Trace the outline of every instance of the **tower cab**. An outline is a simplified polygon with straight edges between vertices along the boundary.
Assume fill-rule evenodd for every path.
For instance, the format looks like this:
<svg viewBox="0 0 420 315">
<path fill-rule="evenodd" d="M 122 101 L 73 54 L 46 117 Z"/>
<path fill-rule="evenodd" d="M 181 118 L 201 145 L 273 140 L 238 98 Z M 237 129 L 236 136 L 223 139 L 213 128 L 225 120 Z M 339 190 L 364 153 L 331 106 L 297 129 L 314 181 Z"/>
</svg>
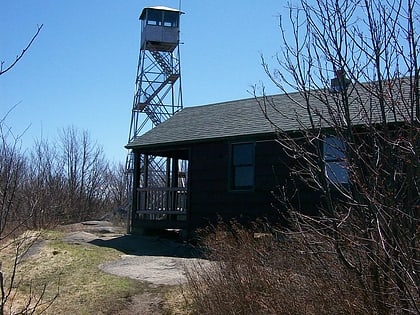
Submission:
<svg viewBox="0 0 420 315">
<path fill-rule="evenodd" d="M 141 24 L 141 49 L 148 50 L 155 50 L 172 52 L 177 46 L 179 42 L 179 22 L 180 16 L 183 12 L 168 7 L 160 6 L 156 6 L 152 7 L 148 7 L 144 8 L 140 16 Z"/>
</svg>

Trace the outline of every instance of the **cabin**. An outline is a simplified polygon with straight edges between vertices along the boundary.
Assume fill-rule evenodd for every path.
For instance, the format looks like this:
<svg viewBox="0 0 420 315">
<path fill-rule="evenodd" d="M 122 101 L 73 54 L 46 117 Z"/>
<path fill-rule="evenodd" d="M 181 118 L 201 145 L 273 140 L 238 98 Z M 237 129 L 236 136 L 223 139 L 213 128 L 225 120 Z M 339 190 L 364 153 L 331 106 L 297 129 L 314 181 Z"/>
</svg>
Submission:
<svg viewBox="0 0 420 315">
<path fill-rule="evenodd" d="M 216 217 L 229 218 L 239 217 L 249 219 L 261 216 L 274 215 L 272 191 L 276 183 L 276 177 L 287 172 L 282 162 L 281 147 L 275 143 L 275 131 L 264 116 L 254 99 L 244 100 L 186 108 L 127 145 L 134 155 L 134 187 L 136 187 L 132 201 L 132 212 L 131 223 L 134 230 L 175 228 L 188 230 L 214 222 Z M 149 169 L 161 158 L 165 158 L 164 173 L 168 170 L 163 187 L 153 187 L 155 182 Z"/>
<path fill-rule="evenodd" d="M 151 229 L 184 229 L 188 231 L 213 223 L 219 218 L 227 220 L 234 219 L 245 223 L 260 217 L 271 221 L 281 220 L 284 209 L 280 208 L 273 192 L 290 178 L 290 166 L 295 161 L 286 154 L 276 140 L 278 136 L 275 126 L 280 126 L 282 130 L 291 134 L 310 126 L 301 93 L 291 93 L 269 96 L 265 100 L 254 98 L 184 108 L 167 120 L 127 144 L 126 148 L 131 149 L 134 155 L 133 190 L 131 216 L 131 233 Z M 324 142 L 325 172 L 331 181 L 346 184 L 348 179 L 340 146 L 339 139 L 327 136 Z M 315 211 L 320 201 L 319 193 L 303 186 L 297 190 L 296 201 L 301 209 L 310 212 Z M 324 120 L 319 122 L 324 125 L 328 135 L 328 119 L 336 119 L 325 107 L 321 97 L 315 95 L 311 101 L 311 106 Z M 374 115 L 362 112 L 359 107 L 349 108 L 354 123 L 362 125 L 365 119 L 375 119 Z M 273 105 L 264 107 L 267 101 Z M 358 98 L 361 93 L 354 93 Z"/>
</svg>

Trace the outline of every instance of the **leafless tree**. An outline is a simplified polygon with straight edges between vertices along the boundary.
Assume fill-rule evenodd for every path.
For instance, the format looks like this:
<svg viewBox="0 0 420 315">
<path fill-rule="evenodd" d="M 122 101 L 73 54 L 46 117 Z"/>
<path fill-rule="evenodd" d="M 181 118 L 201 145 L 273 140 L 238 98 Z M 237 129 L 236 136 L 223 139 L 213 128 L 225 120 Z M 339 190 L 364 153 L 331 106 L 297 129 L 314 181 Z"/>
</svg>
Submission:
<svg viewBox="0 0 420 315">
<path fill-rule="evenodd" d="M 125 167 L 123 163 L 118 163 L 109 168 L 106 180 L 108 184 L 108 196 L 112 204 L 112 209 L 122 209 L 127 201 L 127 196 L 126 181 L 125 176 L 126 172 Z"/>
<path fill-rule="evenodd" d="M 11 310 L 14 305 L 14 298 L 16 290 L 19 286 L 18 275 L 18 269 L 21 259 L 37 239 L 30 235 L 22 234 L 28 222 L 32 219 L 35 206 L 26 203 L 25 200 L 24 186 L 27 181 L 27 166 L 26 159 L 20 148 L 20 136 L 15 136 L 5 122 L 6 116 L 0 120 L 0 252 L 13 250 L 14 252 L 11 267 L 5 268 L 0 260 L 0 314 L 12 314 Z M 19 308 L 20 314 L 26 314 L 33 313 L 49 306 L 55 298 L 48 300 L 44 299 L 45 288 L 39 292 L 31 292 L 26 304 Z"/>
<path fill-rule="evenodd" d="M 0 122 L 0 240 L 6 238 L 14 233 L 19 228 L 22 223 L 17 220 L 15 211 L 20 207 L 22 201 L 22 197 L 20 193 L 21 184 L 25 177 L 26 167 L 24 156 L 20 151 L 19 140 L 19 136 L 14 135 L 9 127 L 5 123 L 5 116 Z"/>
<path fill-rule="evenodd" d="M 26 210 L 22 211 L 27 205 L 25 202 L 24 185 L 27 179 L 27 166 L 26 159 L 21 150 L 20 143 L 20 137 L 24 134 L 17 135 L 12 132 L 12 128 L 6 124 L 7 115 L 17 106 L 13 106 L 4 116 L 0 118 L 0 251 L 4 251 L 12 248 L 15 254 L 10 268 L 5 269 L 0 260 L 0 315 L 16 313 L 12 311 L 14 302 L 14 293 L 18 287 L 18 267 L 22 257 L 33 244 L 36 240 L 36 238 L 22 234 L 18 236 L 24 229 L 27 223 L 32 218 L 34 208 L 30 205 Z M 45 310 L 51 305 L 55 298 L 45 300 L 44 295 L 46 286 L 39 292 L 32 292 L 23 306 L 19 307 L 18 313 L 23 314 L 31 314 Z M 21 53 L 16 56 L 15 60 L 10 63 L 5 65 L 4 61 L 0 61 L 0 76 L 9 71 L 20 61 L 36 39 L 44 25 L 38 25 L 35 33 Z"/>
<path fill-rule="evenodd" d="M 95 142 L 91 138 L 87 131 L 80 132 L 74 127 L 69 127 L 62 130 L 59 141 L 59 145 L 61 152 L 61 159 L 63 167 L 65 182 L 65 186 L 68 203 L 67 208 L 73 219 L 84 220 L 98 214 L 107 198 L 106 192 L 107 184 L 105 181 L 108 168 L 108 163 L 106 162 L 102 148 Z"/>
<path fill-rule="evenodd" d="M 10 220 L 12 215 L 16 217 L 16 210 L 19 208 L 17 204 L 22 201 L 19 195 L 20 189 L 18 189 L 23 182 L 25 163 L 24 155 L 20 151 L 20 135 L 15 135 L 10 127 L 6 125 L 5 121 L 9 114 L 17 105 L 11 107 L 9 111 L 0 119 L 0 156 L 1 160 L 0 167 L 0 174 L 1 178 L 0 189 L 1 198 L 0 207 L 0 235 L 4 235 L 6 224 L 10 227 L 11 223 Z M 37 26 L 37 30 L 27 44 L 20 54 L 16 56 L 15 60 L 6 65 L 5 61 L 0 61 L 0 76 L 11 70 L 23 57 L 37 38 L 43 26 L 43 24 Z M 14 231 L 14 228 L 9 228 L 8 231 Z M 21 221 L 18 225 L 22 223 Z"/>
<path fill-rule="evenodd" d="M 62 222 L 63 210 L 63 200 L 66 200 L 64 185 L 63 166 L 61 162 L 55 145 L 44 139 L 34 141 L 34 145 L 27 158 L 28 162 L 28 167 L 27 178 L 24 184 L 24 193 L 26 206 L 20 210 L 25 211 L 32 209 L 31 219 L 28 221 L 26 226 L 31 229 L 47 228 Z M 22 218 L 29 214 L 21 213 Z"/>
<path fill-rule="evenodd" d="M 371 301 L 376 314 L 397 314 L 420 313 L 419 298 L 419 198 L 420 192 L 419 171 L 420 124 L 419 61 L 419 6 L 416 0 L 377 0 L 311 1 L 301 0 L 297 5 L 289 4 L 289 15 L 280 19 L 282 50 L 277 56 L 278 68 L 273 70 L 263 57 L 263 65 L 269 77 L 284 93 L 288 94 L 296 108 L 283 109 L 265 94 L 258 102 L 274 125 L 273 115 L 281 115 L 299 122 L 301 129 L 292 136 L 279 125 L 275 125 L 279 135 L 278 142 L 294 161 L 288 181 L 278 191 L 279 201 L 288 209 L 293 228 L 308 238 L 308 250 L 316 253 L 319 248 L 313 237 L 334 245 L 334 253 L 345 267 L 359 279 L 359 287 Z M 321 206 L 317 214 L 310 215 L 292 201 L 292 196 L 303 186 L 318 191 L 322 198 Z M 292 89 L 299 94 L 291 94 Z"/>
</svg>

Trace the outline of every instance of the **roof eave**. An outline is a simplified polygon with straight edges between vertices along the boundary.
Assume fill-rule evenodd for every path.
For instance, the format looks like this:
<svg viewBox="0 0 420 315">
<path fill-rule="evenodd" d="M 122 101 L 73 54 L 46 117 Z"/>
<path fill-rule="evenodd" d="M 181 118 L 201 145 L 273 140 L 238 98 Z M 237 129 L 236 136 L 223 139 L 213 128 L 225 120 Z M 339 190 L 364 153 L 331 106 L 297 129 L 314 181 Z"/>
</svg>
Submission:
<svg viewBox="0 0 420 315">
<path fill-rule="evenodd" d="M 129 143 L 125 146 L 126 149 L 137 150 L 143 150 L 148 151 L 157 149 L 162 150 L 160 149 L 165 149 L 177 147 L 182 147 L 189 146 L 193 144 L 197 144 L 213 142 L 234 141 L 242 141 L 247 139 L 252 140 L 268 139 L 272 139 L 277 135 L 273 129 L 273 132 L 257 133 L 254 134 L 238 135 L 229 136 L 213 138 L 204 138 L 173 142 L 158 143 L 142 145 L 138 145 Z"/>
<path fill-rule="evenodd" d="M 149 6 L 151 7 L 147 7 L 143 8 L 143 9 L 139 17 L 140 20 L 144 20 L 145 16 L 145 13 L 147 9 L 159 10 L 163 11 L 176 12 L 180 14 L 184 14 L 184 12 L 180 11 L 180 10 L 164 6 Z"/>
</svg>

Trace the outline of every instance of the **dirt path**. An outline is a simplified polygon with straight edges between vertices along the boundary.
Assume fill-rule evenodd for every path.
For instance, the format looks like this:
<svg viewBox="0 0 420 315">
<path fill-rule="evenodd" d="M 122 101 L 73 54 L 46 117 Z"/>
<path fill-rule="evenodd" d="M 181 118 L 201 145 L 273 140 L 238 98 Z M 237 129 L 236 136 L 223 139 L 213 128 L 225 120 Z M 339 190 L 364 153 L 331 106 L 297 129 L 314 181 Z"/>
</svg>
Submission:
<svg viewBox="0 0 420 315">
<path fill-rule="evenodd" d="M 119 311 L 114 315 L 160 315 L 164 314 L 162 308 L 163 298 L 159 295 L 153 293 L 145 293 L 133 296 L 129 300 L 126 308 Z"/>
</svg>

